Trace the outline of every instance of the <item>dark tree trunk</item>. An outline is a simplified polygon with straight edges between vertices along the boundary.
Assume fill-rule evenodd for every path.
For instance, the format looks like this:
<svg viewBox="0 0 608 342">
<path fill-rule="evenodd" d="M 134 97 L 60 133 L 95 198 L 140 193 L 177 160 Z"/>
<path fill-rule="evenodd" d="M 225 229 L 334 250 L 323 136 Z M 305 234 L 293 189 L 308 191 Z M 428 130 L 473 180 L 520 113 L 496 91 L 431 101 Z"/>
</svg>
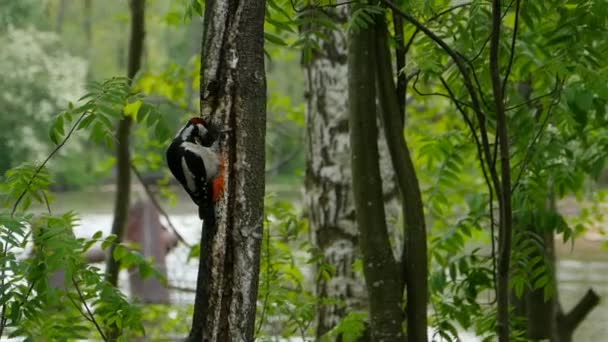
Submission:
<svg viewBox="0 0 608 342">
<path fill-rule="evenodd" d="M 407 333 L 409 341 L 423 342 L 427 341 L 428 271 L 426 231 L 422 197 L 413 161 L 403 133 L 402 103 L 400 103 L 393 79 L 392 65 L 390 55 L 387 24 L 384 18 L 377 18 L 376 29 L 376 56 L 378 97 L 380 102 L 384 129 L 393 165 L 396 173 L 404 208 L 405 238 L 404 254 L 402 261 L 405 267 L 405 278 L 407 286 Z"/>
<path fill-rule="evenodd" d="M 575 330 L 584 319 L 599 303 L 600 298 L 591 288 L 568 313 L 563 312 L 560 304 L 556 273 L 557 263 L 555 252 L 553 226 L 535 230 L 529 225 L 527 229 L 532 230 L 532 234 L 542 234 L 542 252 L 547 268 L 551 270 L 551 281 L 545 286 L 554 286 L 552 298 L 545 299 L 543 288 L 534 290 L 528 289 L 525 293 L 523 299 L 524 303 L 521 314 L 527 318 L 527 337 L 534 341 L 549 340 L 553 342 L 571 342 Z M 555 194 L 551 191 L 548 206 L 550 211 L 557 213 Z"/>
<path fill-rule="evenodd" d="M 253 341 L 259 271 L 260 250 L 263 228 L 264 170 L 265 159 L 264 150 L 266 115 L 266 85 L 264 65 L 264 30 L 265 0 L 239 0 L 217 1 L 206 1 L 202 52 L 201 85 L 201 114 L 207 120 L 218 126 L 225 132 L 220 141 L 221 152 L 226 160 L 226 187 L 220 201 L 216 206 L 216 225 L 202 231 L 200 263 L 192 327 L 188 341 Z"/>
<path fill-rule="evenodd" d="M 402 297 L 403 293 L 402 278 L 393 254 L 386 224 L 379 164 L 378 141 L 378 132 L 376 120 L 375 72 L 371 66 L 375 65 L 374 40 L 373 26 L 350 31 L 349 38 L 348 66 L 349 76 L 349 113 L 350 137 L 352 152 L 352 167 L 353 187 L 357 221 L 360 234 L 360 246 L 363 256 L 363 269 L 369 296 L 369 304 L 371 336 L 373 341 L 405 341 L 402 327 L 404 316 L 402 308 Z"/>
<path fill-rule="evenodd" d="M 130 183 L 131 179 L 130 168 L 130 164 L 129 137 L 133 119 L 129 116 L 125 116 L 119 122 L 117 138 L 117 180 L 114 213 L 114 218 L 112 226 L 112 234 L 117 236 L 116 242 L 110 246 L 107 262 L 106 276 L 108 281 L 116 287 L 120 268 L 120 263 L 113 258 L 113 252 L 117 244 L 122 241 L 128 220 L 128 214 L 130 199 Z M 140 68 L 145 32 L 144 16 L 145 10 L 145 0 L 130 0 L 131 22 L 131 35 L 129 49 L 128 71 L 127 76 L 131 82 Z"/>
</svg>

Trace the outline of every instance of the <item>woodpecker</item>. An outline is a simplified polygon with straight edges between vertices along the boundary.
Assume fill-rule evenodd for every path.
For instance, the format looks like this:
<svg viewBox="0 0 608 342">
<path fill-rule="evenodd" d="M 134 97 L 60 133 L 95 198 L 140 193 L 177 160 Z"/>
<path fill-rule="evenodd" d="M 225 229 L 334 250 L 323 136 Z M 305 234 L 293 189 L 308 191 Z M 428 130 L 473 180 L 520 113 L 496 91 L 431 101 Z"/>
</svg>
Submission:
<svg viewBox="0 0 608 342">
<path fill-rule="evenodd" d="M 189 120 L 185 126 L 181 128 L 166 151 L 166 155 L 168 166 L 174 176 L 180 183 L 198 207 L 199 218 L 203 220 L 205 225 L 209 227 L 214 226 L 215 216 L 214 205 L 220 198 L 224 183 L 224 161 L 219 152 L 218 139 L 219 135 L 217 129 L 206 123 L 202 118 L 194 117 Z"/>
</svg>

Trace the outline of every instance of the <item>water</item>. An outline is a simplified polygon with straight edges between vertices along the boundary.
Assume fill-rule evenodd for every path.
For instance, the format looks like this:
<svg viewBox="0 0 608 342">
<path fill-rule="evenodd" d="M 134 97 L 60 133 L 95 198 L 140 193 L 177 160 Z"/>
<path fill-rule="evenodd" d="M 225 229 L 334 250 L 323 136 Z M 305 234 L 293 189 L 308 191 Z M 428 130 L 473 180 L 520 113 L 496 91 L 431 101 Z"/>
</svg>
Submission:
<svg viewBox="0 0 608 342">
<path fill-rule="evenodd" d="M 569 311 L 590 287 L 603 298 L 608 298 L 608 263 L 605 256 L 598 253 L 573 253 L 578 259 L 572 259 L 568 249 L 562 251 L 558 252 L 562 254 L 558 263 L 558 273 L 559 295 L 564 311 Z M 196 285 L 197 264 L 195 260 L 187 260 L 189 248 L 181 244 L 167 255 L 167 265 L 169 282 L 174 286 L 184 289 L 194 290 Z M 608 334 L 608 327 L 605 323 L 608 318 L 608 307 L 601 302 L 588 316 L 576 331 L 574 341 L 605 341 Z M 109 234 L 113 216 L 109 214 L 86 214 L 81 219 L 80 225 L 75 229 L 75 234 L 79 237 L 90 237 L 98 230 L 102 231 L 105 235 Z M 200 220 L 194 215 L 175 214 L 171 216 L 171 220 L 180 234 L 188 241 L 194 243 L 199 240 L 201 227 Z M 192 303 L 195 295 L 189 291 L 173 290 L 171 296 L 173 303 L 181 304 Z M 128 292 L 128 284 L 127 275 L 124 271 L 121 275 L 121 286 Z M 476 341 L 474 336 L 463 336 L 463 341 Z M 583 248 L 590 249 L 583 242 Z M 581 255 L 585 255 L 585 259 L 580 259 Z"/>
</svg>

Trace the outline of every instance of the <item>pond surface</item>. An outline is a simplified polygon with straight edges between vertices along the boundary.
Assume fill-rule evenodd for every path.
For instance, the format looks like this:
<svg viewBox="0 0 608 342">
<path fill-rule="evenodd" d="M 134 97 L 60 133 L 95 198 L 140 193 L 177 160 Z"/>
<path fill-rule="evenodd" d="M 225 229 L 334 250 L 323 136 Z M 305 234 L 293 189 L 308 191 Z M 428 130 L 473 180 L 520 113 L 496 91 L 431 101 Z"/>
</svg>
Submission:
<svg viewBox="0 0 608 342">
<path fill-rule="evenodd" d="M 574 246 L 557 244 L 559 295 L 564 310 L 569 311 L 587 291 L 590 287 L 604 299 L 589 315 L 576 331 L 574 341 L 593 342 L 607 341 L 608 331 L 608 306 L 605 301 L 608 297 L 608 252 L 600 249 L 601 241 L 590 241 L 581 237 Z M 82 213 L 80 225 L 74 232 L 78 237 L 91 237 L 96 231 L 101 230 L 105 235 L 109 234 L 112 221 L 111 205 L 114 195 L 94 193 L 87 196 L 82 194 L 61 196 L 61 200 L 56 202 L 55 210 L 59 212 L 68 208 L 77 210 Z M 197 260 L 188 260 L 189 247 L 179 244 L 167 257 L 168 277 L 171 285 L 181 289 L 171 291 L 171 298 L 174 303 L 184 304 L 193 302 L 194 294 L 188 290 L 195 290 L 196 282 Z M 194 243 L 198 242 L 200 235 L 201 223 L 197 216 L 189 214 L 194 212 L 194 206 L 187 201 L 181 200 L 177 207 L 170 207 L 171 220 L 181 235 L 188 241 Z M 128 291 L 128 276 L 124 271 L 121 275 L 121 286 Z M 463 341 L 476 341 L 475 337 L 463 336 Z"/>
</svg>

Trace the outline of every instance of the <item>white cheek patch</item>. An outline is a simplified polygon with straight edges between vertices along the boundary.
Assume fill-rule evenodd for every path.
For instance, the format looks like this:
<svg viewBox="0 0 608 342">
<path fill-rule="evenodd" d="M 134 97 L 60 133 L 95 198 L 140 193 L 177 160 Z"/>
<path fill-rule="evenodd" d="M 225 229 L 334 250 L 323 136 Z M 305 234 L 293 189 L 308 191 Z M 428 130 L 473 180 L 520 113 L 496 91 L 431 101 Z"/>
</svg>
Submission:
<svg viewBox="0 0 608 342">
<path fill-rule="evenodd" d="M 213 179 L 217 175 L 219 168 L 219 160 L 217 154 L 209 148 L 204 147 L 200 145 L 188 142 L 182 144 L 183 148 L 195 154 L 201 158 L 205 166 L 206 176 L 206 180 L 209 181 Z"/>
<path fill-rule="evenodd" d="M 178 134 L 182 140 L 185 140 L 191 135 L 194 128 L 192 125 L 187 125 L 189 126 L 184 127 Z"/>
<path fill-rule="evenodd" d="M 194 178 L 195 176 L 194 175 L 188 167 L 185 157 L 182 157 L 182 158 L 181 162 L 183 171 L 185 175 L 186 183 L 191 192 L 195 192 L 196 191 L 196 187 Z"/>
</svg>

